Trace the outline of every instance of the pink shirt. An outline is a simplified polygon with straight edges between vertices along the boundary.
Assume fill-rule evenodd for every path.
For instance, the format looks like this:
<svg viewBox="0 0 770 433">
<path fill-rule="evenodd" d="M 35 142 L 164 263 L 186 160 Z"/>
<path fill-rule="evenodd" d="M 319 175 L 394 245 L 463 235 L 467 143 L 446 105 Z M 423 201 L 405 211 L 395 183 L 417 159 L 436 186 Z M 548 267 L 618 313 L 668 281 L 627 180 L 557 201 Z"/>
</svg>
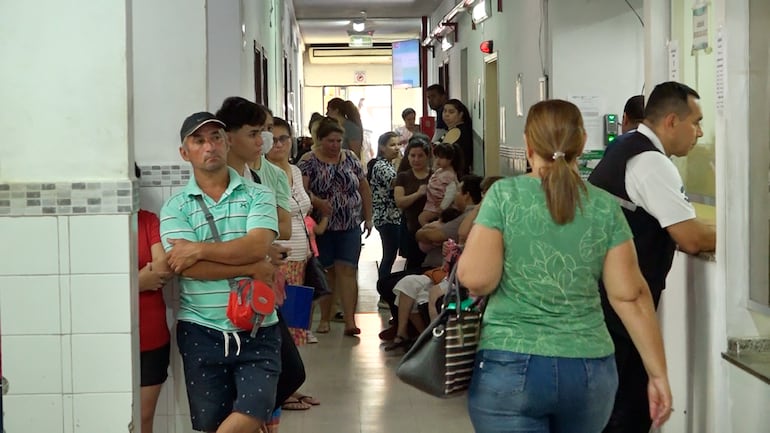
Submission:
<svg viewBox="0 0 770 433">
<path fill-rule="evenodd" d="M 315 220 L 311 216 L 307 215 L 304 218 L 304 219 L 307 230 L 309 236 L 310 244 L 314 256 L 318 257 L 319 255 L 318 249 L 316 241 L 316 237 L 314 232 L 314 228 L 317 224 Z"/>
</svg>

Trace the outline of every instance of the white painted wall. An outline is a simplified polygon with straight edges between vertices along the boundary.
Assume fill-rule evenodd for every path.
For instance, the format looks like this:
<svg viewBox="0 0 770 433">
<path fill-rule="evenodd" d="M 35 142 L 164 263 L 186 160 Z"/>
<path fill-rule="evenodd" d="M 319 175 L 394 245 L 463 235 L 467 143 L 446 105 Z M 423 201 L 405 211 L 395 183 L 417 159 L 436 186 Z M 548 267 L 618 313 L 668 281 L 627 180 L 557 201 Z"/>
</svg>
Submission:
<svg viewBox="0 0 770 433">
<path fill-rule="evenodd" d="M 129 73 L 126 56 L 127 10 L 125 1 L 96 2 L 86 7 L 74 7 L 70 4 L 56 1 L 16 2 L 2 1 L 0 5 L 0 38 L 3 42 L 0 96 L 5 111 L 0 117 L 0 130 L 4 131 L 3 144 L 0 148 L 0 182 L 49 182 L 73 180 L 125 179 L 128 175 L 129 121 Z"/>
<path fill-rule="evenodd" d="M 548 23 L 551 33 L 552 70 L 550 75 L 553 85 L 552 98 L 566 99 L 570 96 L 599 96 L 603 103 L 599 110 L 600 116 L 610 113 L 622 115 L 625 102 L 629 97 L 642 93 L 644 82 L 644 31 L 636 16 L 625 3 L 612 0 L 550 0 Z M 603 129 L 588 129 L 589 137 L 587 146 L 603 148 Z M 631 1 L 637 13 L 642 14 L 642 0 Z"/>
<path fill-rule="evenodd" d="M 132 0 L 133 21 L 134 129 L 134 151 L 136 160 L 141 164 L 154 163 L 183 163 L 178 153 L 180 141 L 179 133 L 182 122 L 190 113 L 207 110 L 206 31 L 206 9 L 204 0 L 171 0 L 160 2 L 149 0 Z"/>
<path fill-rule="evenodd" d="M 254 51 L 252 41 L 245 38 L 245 29 L 247 18 L 241 14 L 241 1 L 209 2 L 206 11 L 207 63 L 208 111 L 213 112 L 217 111 L 226 97 L 242 94 L 241 83 L 241 64 L 242 58 Z"/>
<path fill-rule="evenodd" d="M 360 84 L 373 85 L 392 85 L 392 68 L 391 64 L 359 64 L 355 63 L 343 64 L 320 64 L 311 63 L 306 61 L 304 68 L 304 77 L 305 85 L 310 86 L 348 86 Z M 354 79 L 354 73 L 357 71 L 364 71 L 366 75 L 366 79 L 364 83 L 357 83 Z"/>
<path fill-rule="evenodd" d="M 745 372 L 723 361 L 723 370 L 729 371 L 728 378 L 731 385 L 731 398 L 728 404 L 731 415 L 728 423 L 724 423 L 729 430 L 719 430 L 734 433 L 754 433 L 767 432 L 770 428 L 770 411 L 768 411 L 768 402 L 770 402 L 770 386 Z"/>
</svg>

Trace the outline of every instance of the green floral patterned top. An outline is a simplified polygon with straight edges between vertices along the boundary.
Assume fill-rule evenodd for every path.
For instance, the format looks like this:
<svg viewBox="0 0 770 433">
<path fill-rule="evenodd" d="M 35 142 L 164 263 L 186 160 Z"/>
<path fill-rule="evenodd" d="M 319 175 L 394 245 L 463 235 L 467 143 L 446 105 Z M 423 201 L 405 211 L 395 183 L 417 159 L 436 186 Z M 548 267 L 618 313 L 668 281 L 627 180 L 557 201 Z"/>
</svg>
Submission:
<svg viewBox="0 0 770 433">
<path fill-rule="evenodd" d="M 526 175 L 501 180 L 494 184 L 483 200 L 476 223 L 503 233 L 504 259 L 501 281 L 489 298 L 484 316 L 479 349 L 491 349 L 547 356 L 575 358 L 595 358 L 607 356 L 615 351 L 604 322 L 598 286 L 607 250 L 632 238 L 632 234 L 619 205 L 608 193 L 589 184 L 573 221 L 560 226 L 553 221 L 545 202 L 545 196 L 539 179 Z"/>
</svg>

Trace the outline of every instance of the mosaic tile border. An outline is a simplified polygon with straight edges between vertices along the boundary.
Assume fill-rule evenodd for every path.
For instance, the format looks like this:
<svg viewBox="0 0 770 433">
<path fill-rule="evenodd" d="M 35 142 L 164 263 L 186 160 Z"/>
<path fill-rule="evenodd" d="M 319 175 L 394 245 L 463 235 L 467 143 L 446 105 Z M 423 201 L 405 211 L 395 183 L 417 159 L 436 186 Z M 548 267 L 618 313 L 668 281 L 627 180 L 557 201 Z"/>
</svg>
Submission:
<svg viewBox="0 0 770 433">
<path fill-rule="evenodd" d="M 742 338 L 736 337 L 728 337 L 728 347 L 727 351 L 729 354 L 738 355 L 752 353 L 770 353 L 770 337 L 746 337 Z"/>
<path fill-rule="evenodd" d="M 139 165 L 141 176 L 139 183 L 141 187 L 174 186 L 182 186 L 187 184 L 192 174 L 192 169 L 190 165 L 170 164 L 151 164 L 147 165 Z"/>
<path fill-rule="evenodd" d="M 0 217 L 64 215 L 124 214 L 136 212 L 139 208 L 139 186 L 136 181 L 127 180 L 123 181 L 36 183 L 0 183 Z"/>
</svg>

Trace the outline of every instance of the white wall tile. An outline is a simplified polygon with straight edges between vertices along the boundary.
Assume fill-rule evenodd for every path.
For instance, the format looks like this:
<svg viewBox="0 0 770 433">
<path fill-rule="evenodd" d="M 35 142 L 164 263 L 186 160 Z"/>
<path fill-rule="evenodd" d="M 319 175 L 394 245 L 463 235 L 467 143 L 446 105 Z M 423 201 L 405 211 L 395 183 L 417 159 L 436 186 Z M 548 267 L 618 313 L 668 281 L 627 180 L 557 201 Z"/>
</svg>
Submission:
<svg viewBox="0 0 770 433">
<path fill-rule="evenodd" d="M 72 326 L 71 293 L 71 283 L 69 274 L 64 274 L 59 276 L 60 301 L 59 305 L 61 328 L 61 333 L 66 335 L 71 333 Z"/>
<path fill-rule="evenodd" d="M 60 297 L 59 276 L 54 275 L 50 276 L 16 276 L 0 277 L 0 328 L 4 335 L 60 334 L 61 329 L 59 301 Z"/>
<path fill-rule="evenodd" d="M 69 216 L 62 216 L 57 218 L 59 245 L 58 243 L 59 261 L 59 270 L 60 274 L 70 274 L 70 251 L 69 228 Z"/>
<path fill-rule="evenodd" d="M 90 273 L 103 274 L 111 274 L 128 273 L 132 270 L 131 265 L 130 248 L 131 226 L 130 215 L 95 215 L 91 216 L 84 216 L 70 217 L 70 250 L 71 274 L 86 274 Z"/>
<path fill-rule="evenodd" d="M 71 290 L 72 334 L 127 333 L 131 331 L 131 299 L 130 274 L 113 274 L 107 275 L 80 274 L 71 276 Z"/>
<path fill-rule="evenodd" d="M 166 198 L 167 199 L 174 195 L 185 188 L 186 185 L 182 185 L 184 186 L 179 186 L 169 187 Z"/>
<path fill-rule="evenodd" d="M 132 422 L 132 393 L 95 394 L 75 394 L 73 398 L 74 433 L 124 433 L 129 431 L 129 426 Z M 133 424 L 135 433 L 140 430 L 140 420 L 135 420 Z"/>
<path fill-rule="evenodd" d="M 72 336 L 72 361 L 73 393 L 132 392 L 132 363 L 131 334 L 115 334 L 87 335 L 77 334 Z"/>
<path fill-rule="evenodd" d="M 66 394 L 62 396 L 63 427 L 63 433 L 74 433 L 74 419 L 73 421 L 74 412 L 73 401 L 74 399 L 72 394 Z"/>
<path fill-rule="evenodd" d="M 169 429 L 169 425 L 171 417 L 164 415 L 155 415 L 153 423 L 153 433 L 170 433 Z"/>
<path fill-rule="evenodd" d="M 158 187 L 141 187 L 140 192 L 140 206 L 141 208 L 152 212 L 159 215 L 161 207 L 167 198 L 166 195 L 169 188 L 157 186 Z"/>
<path fill-rule="evenodd" d="M 170 376 L 174 379 L 169 384 L 173 387 L 172 394 L 172 400 L 170 403 L 169 410 L 171 414 L 181 415 L 185 415 L 189 416 L 190 411 L 188 399 L 186 391 L 186 384 L 181 356 L 175 344 L 173 344 L 171 349 L 170 366 Z"/>
<path fill-rule="evenodd" d="M 0 227 L 0 237 L 4 246 L 0 251 L 0 275 L 50 275 L 59 273 L 58 242 L 58 234 L 57 217 L 19 217 L 17 218 L 3 218 Z"/>
<path fill-rule="evenodd" d="M 62 392 L 61 351 L 61 336 L 7 336 L 2 337 L 3 375 L 8 379 L 10 393 L 14 395 L 35 394 L 58 394 Z"/>
<path fill-rule="evenodd" d="M 61 341 L 61 361 L 62 383 L 62 392 L 65 394 L 71 394 L 73 391 L 73 382 L 72 359 L 72 335 L 63 335 Z"/>
<path fill-rule="evenodd" d="M 3 398 L 3 407 L 5 414 L 3 418 L 3 426 L 6 433 L 25 432 L 65 433 L 62 424 L 63 417 L 62 398 L 61 394 L 53 395 L 38 394 L 40 395 L 8 395 Z"/>
<path fill-rule="evenodd" d="M 174 387 L 173 386 L 173 379 L 170 375 L 162 386 L 161 391 L 157 403 L 155 412 L 156 416 L 164 416 L 174 414 L 170 409 L 170 405 L 173 401 L 173 397 L 172 395 Z"/>
</svg>

